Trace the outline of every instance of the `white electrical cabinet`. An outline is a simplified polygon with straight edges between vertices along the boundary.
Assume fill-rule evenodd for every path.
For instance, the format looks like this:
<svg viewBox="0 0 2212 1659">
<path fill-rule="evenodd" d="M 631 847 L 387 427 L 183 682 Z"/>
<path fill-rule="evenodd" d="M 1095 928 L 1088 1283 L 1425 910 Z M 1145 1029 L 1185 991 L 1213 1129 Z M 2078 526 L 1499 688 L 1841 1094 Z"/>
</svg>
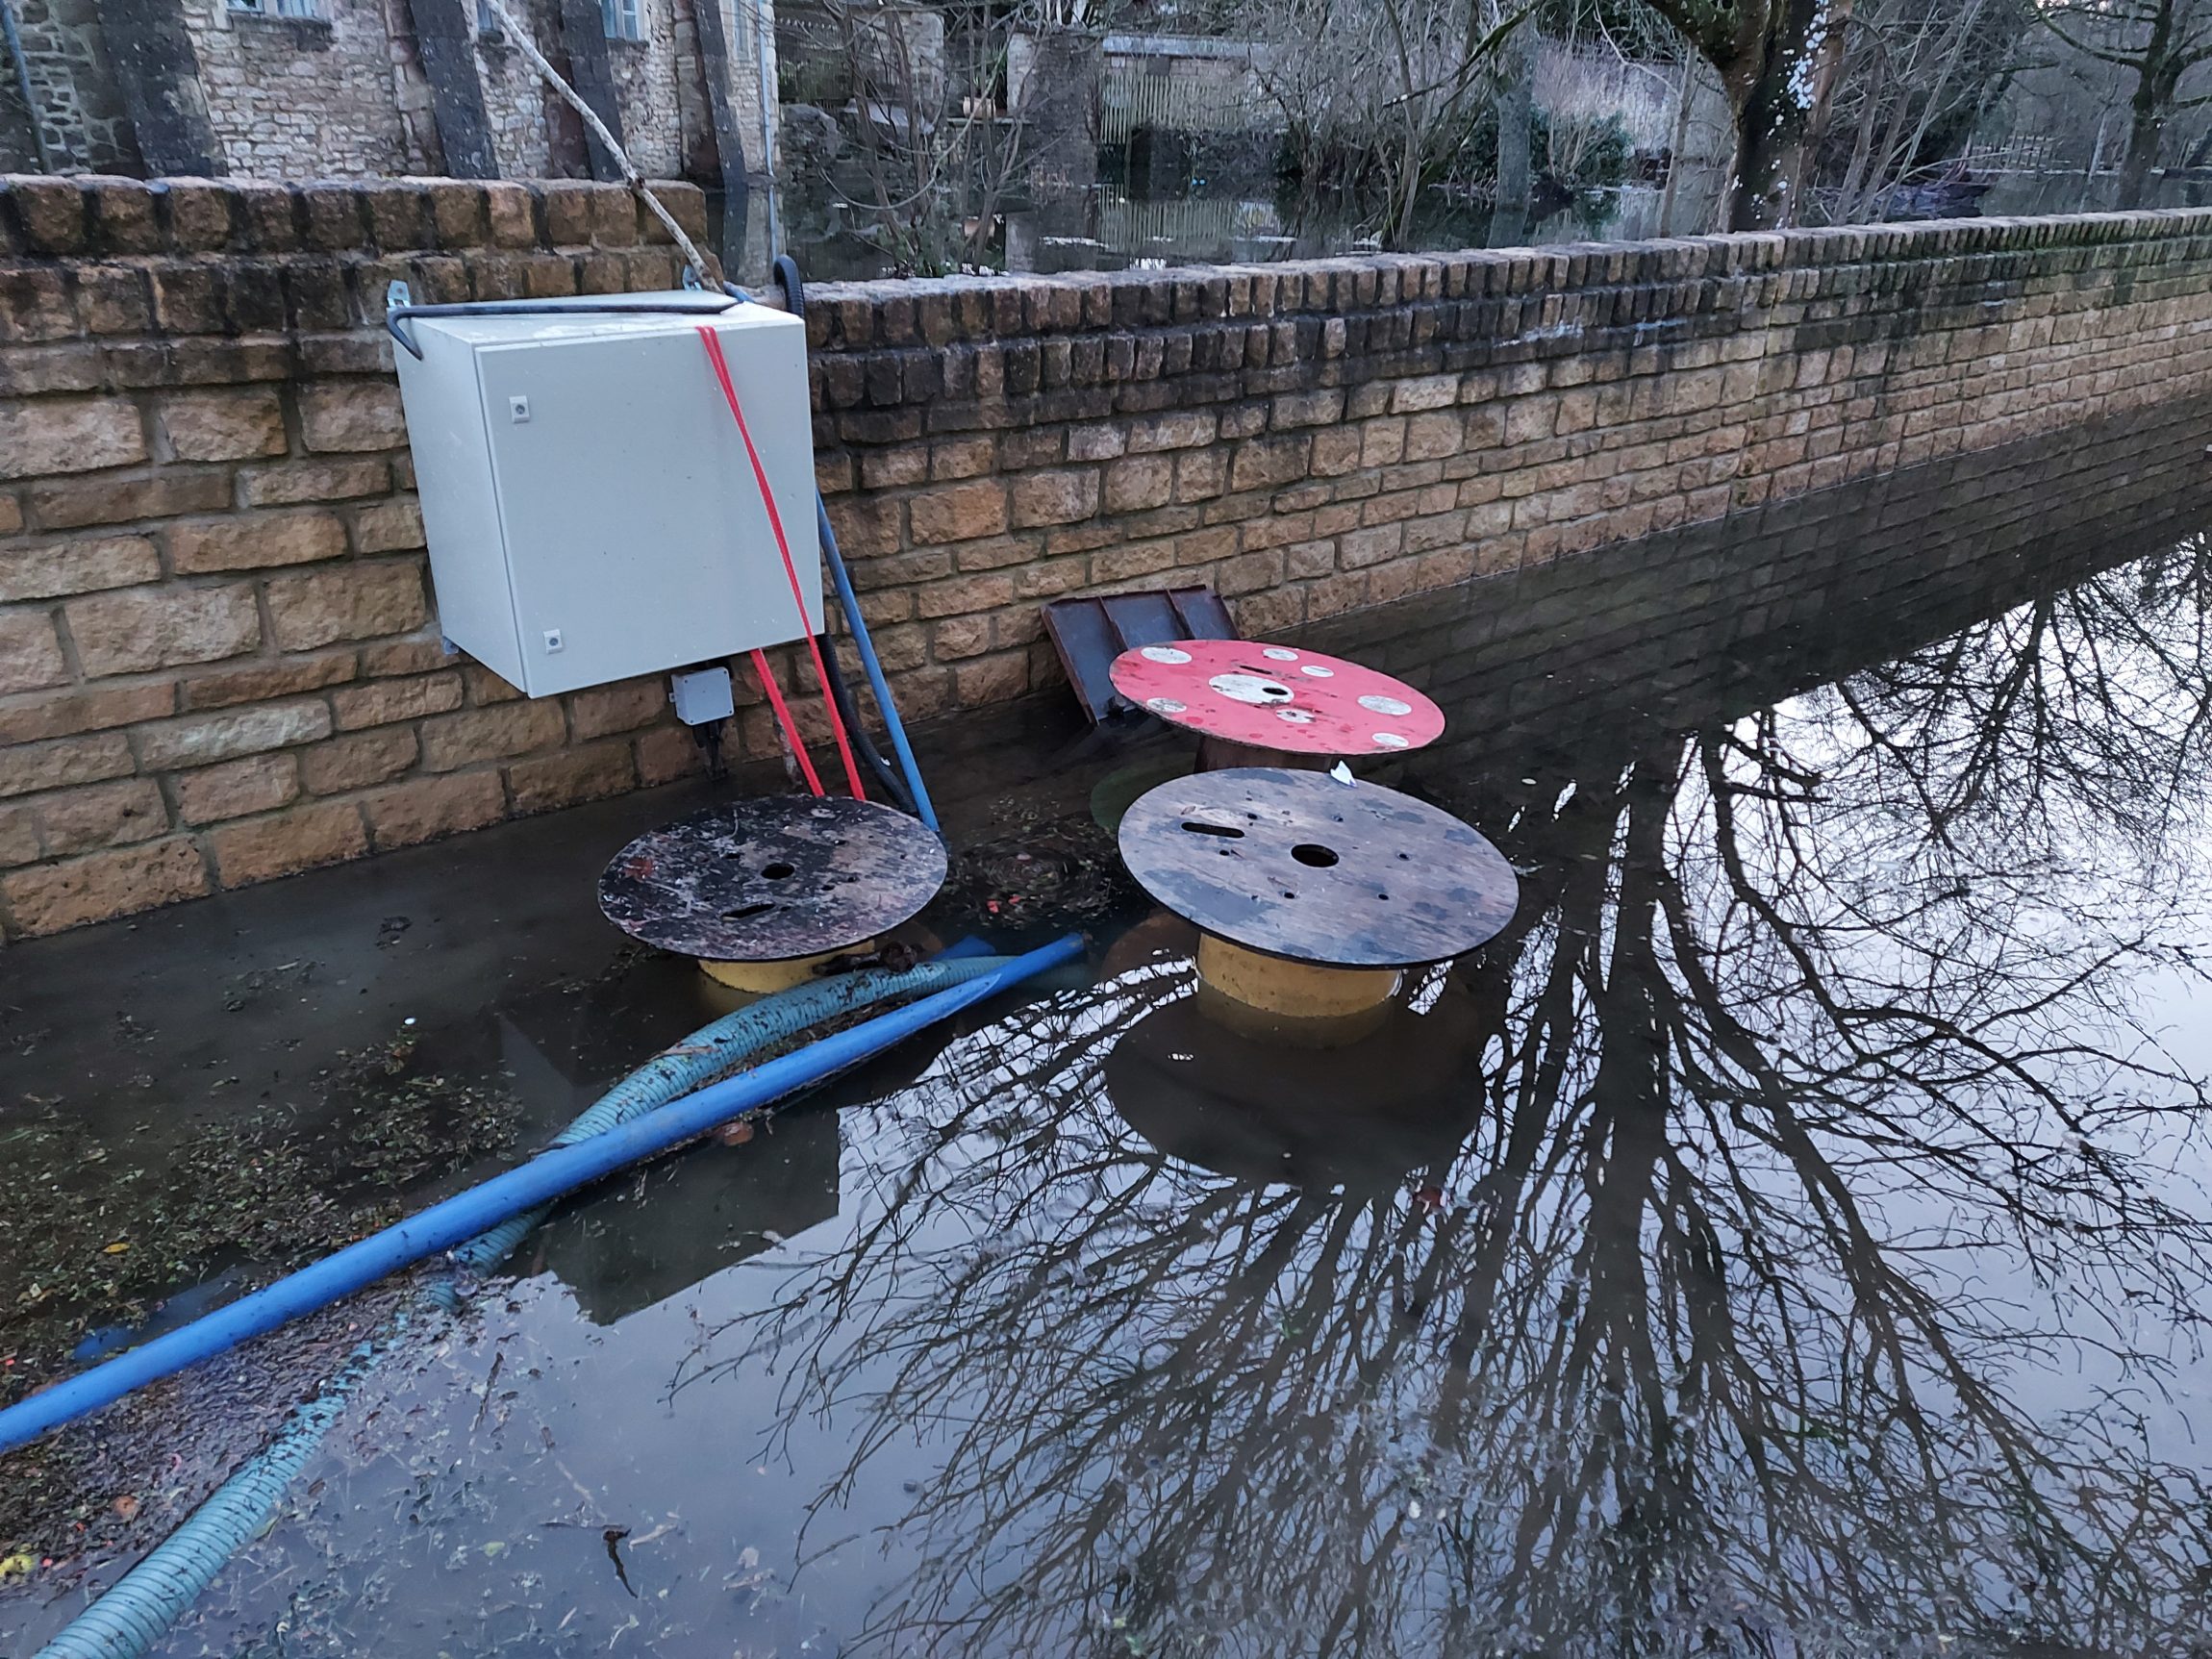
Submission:
<svg viewBox="0 0 2212 1659">
<path fill-rule="evenodd" d="M 459 647 L 534 698 L 729 656 L 819 632 L 823 617 L 803 321 L 774 309 L 688 292 L 604 296 L 605 311 L 578 315 L 535 307 L 505 314 L 410 315 L 398 323 L 422 352 L 395 351 L 442 633 Z M 757 482 L 699 331 L 705 325 L 718 338 L 791 548 L 804 611 L 795 600 Z"/>
</svg>

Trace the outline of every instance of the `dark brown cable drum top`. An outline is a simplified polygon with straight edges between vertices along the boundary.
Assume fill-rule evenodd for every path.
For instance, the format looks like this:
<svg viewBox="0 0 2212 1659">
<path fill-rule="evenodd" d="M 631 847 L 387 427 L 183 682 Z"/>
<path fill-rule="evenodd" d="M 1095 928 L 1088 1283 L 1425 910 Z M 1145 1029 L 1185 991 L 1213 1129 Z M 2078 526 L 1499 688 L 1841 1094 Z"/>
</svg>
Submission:
<svg viewBox="0 0 2212 1659">
<path fill-rule="evenodd" d="M 638 837 L 611 860 L 599 882 L 600 909 L 617 927 L 660 948 L 711 961 L 772 961 L 836 950 L 866 941 L 912 917 L 938 892 L 947 870 L 946 851 L 939 838 L 917 820 L 885 806 L 840 797 L 767 797 L 718 805 Z"/>
</svg>

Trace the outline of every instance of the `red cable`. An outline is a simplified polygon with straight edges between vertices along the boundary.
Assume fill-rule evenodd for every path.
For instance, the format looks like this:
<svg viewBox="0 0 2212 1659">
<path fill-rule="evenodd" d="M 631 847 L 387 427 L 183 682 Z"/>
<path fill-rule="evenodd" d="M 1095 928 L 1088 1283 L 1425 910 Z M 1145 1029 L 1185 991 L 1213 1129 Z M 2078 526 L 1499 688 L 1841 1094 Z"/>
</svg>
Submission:
<svg viewBox="0 0 2212 1659">
<path fill-rule="evenodd" d="M 798 730 L 762 650 L 756 647 L 749 655 L 759 680 L 813 794 L 818 797 L 825 793 Z"/>
<path fill-rule="evenodd" d="M 757 453 L 716 330 L 704 323 L 697 328 L 742 440 L 791 587 L 816 670 L 829 721 L 853 798 L 867 800 L 854 753 L 829 688 L 829 677 L 807 613 L 798 574 L 765 470 Z M 811 781 L 814 775 L 802 746 L 798 751 Z M 770 697 L 780 705 L 780 695 L 769 679 Z M 823 792 L 817 783 L 815 793 Z"/>
</svg>

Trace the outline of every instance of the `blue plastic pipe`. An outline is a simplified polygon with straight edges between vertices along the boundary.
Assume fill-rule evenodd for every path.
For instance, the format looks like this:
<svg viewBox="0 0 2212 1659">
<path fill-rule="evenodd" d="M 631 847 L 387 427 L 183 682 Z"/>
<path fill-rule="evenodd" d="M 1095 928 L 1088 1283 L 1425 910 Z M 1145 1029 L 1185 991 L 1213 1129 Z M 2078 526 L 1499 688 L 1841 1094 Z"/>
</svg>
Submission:
<svg viewBox="0 0 2212 1659">
<path fill-rule="evenodd" d="M 945 990 L 704 1089 L 589 1141 L 546 1151 L 529 1162 L 401 1221 L 201 1319 L 0 1411 L 0 1453 L 18 1447 L 52 1429 L 364 1288 L 400 1269 L 473 1238 L 517 1214 L 555 1199 L 875 1055 L 945 1018 L 1080 955 L 1083 940 L 1070 934 L 976 979 Z"/>
<path fill-rule="evenodd" d="M 307 1464 L 342 1412 L 348 1396 L 406 1330 L 409 1313 L 402 1308 L 387 1332 L 363 1343 L 314 1398 L 296 1407 L 277 1433 L 162 1542 L 38 1652 L 35 1659 L 137 1659 L 154 1646 L 201 1596 L 245 1542 L 264 1529 L 290 1482 Z M 770 1043 L 864 1006 L 961 983 L 1003 966 L 984 943 L 970 936 L 914 969 L 846 975 L 781 992 L 701 1028 L 624 1078 L 564 1130 L 552 1144 L 569 1145 L 652 1111 L 702 1086 Z M 550 1205 L 532 1208 L 454 1249 L 452 1260 L 479 1273 L 493 1269 L 550 1210 Z M 456 1311 L 464 1300 L 452 1280 L 440 1278 L 425 1288 L 432 1305 Z"/>
<path fill-rule="evenodd" d="M 865 621 L 823 499 L 817 490 L 817 523 L 821 546 L 840 603 L 845 616 L 872 693 L 883 715 L 892 746 L 921 821 L 934 832 L 940 832 L 939 822 Z"/>
<path fill-rule="evenodd" d="M 307 1466 L 340 1415 L 353 1389 L 375 1370 L 388 1347 L 406 1331 L 407 1314 L 402 1310 L 384 1333 L 361 1344 L 314 1398 L 295 1408 L 272 1441 L 213 1493 L 183 1524 L 38 1651 L 34 1659 L 136 1659 L 152 1648 L 189 1609 L 243 1545 L 264 1530 L 292 1479 Z"/>
</svg>

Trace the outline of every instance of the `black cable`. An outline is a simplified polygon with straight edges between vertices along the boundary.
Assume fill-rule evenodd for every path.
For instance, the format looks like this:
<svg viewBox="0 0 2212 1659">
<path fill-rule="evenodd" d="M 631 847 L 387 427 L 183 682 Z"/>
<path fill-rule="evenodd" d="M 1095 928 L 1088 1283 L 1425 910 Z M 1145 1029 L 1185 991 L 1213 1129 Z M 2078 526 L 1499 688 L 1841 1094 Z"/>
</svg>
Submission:
<svg viewBox="0 0 2212 1659">
<path fill-rule="evenodd" d="M 778 255 L 772 265 L 773 277 L 784 296 L 787 310 L 793 315 L 804 319 L 803 283 L 795 261 L 789 253 Z"/>
<path fill-rule="evenodd" d="M 537 316 L 552 314 L 650 314 L 718 315 L 730 307 L 714 303 L 716 296 L 701 292 L 700 303 L 617 303 L 614 300 L 462 302 L 435 305 L 403 305 L 387 308 L 386 326 L 392 338 L 418 361 L 424 356 L 420 347 L 400 325 L 415 316 Z"/>
<path fill-rule="evenodd" d="M 829 692 L 858 754 L 879 785 L 902 810 L 912 816 L 917 816 L 911 792 L 902 776 L 878 749 L 863 722 L 858 704 L 834 649 L 834 638 L 826 633 L 819 638 Z"/>
</svg>

